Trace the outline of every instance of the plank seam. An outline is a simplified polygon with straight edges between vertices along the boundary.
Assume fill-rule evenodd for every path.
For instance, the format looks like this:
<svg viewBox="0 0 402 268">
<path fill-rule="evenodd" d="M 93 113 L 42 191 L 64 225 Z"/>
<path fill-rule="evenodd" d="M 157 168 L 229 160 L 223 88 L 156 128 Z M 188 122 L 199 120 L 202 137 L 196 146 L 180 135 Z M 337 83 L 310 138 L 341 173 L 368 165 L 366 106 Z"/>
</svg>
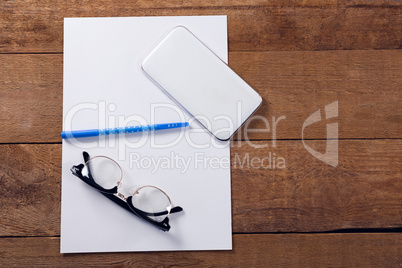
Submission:
<svg viewBox="0 0 402 268">
<path fill-rule="evenodd" d="M 387 140 L 402 140 L 402 136 L 401 138 L 349 138 L 329 139 L 313 139 L 307 138 L 303 140 L 312 141 L 325 141 L 329 140 L 348 141 L 363 141 L 368 140 L 366 141 Z M 62 142 L 3 142 L 5 143 L 0 142 L 0 146 L 3 145 L 33 145 L 37 144 L 41 145 L 52 144 L 62 144 Z M 235 142 L 242 141 L 240 142 L 255 141 L 261 142 L 264 141 L 274 141 L 271 139 L 252 139 L 248 140 L 242 139 L 240 140 L 233 140 L 230 142 Z M 275 141 L 302 141 L 302 139 L 275 139 Z"/>
<path fill-rule="evenodd" d="M 256 52 L 254 53 L 271 52 L 315 52 L 336 51 L 397 51 L 402 49 L 402 45 L 401 47 L 395 48 L 380 48 L 360 49 L 362 48 L 356 49 L 330 49 L 302 50 L 231 50 L 229 49 L 228 53 L 249 53 Z M 0 55 L 62 55 L 65 53 L 58 51 L 54 51 L 50 52 L 0 52 Z"/>
<path fill-rule="evenodd" d="M 329 231 L 315 232 L 233 232 L 232 235 L 259 235 L 268 234 L 272 235 L 293 234 L 355 234 L 378 233 L 402 233 L 402 227 L 398 227 L 394 228 L 364 228 L 346 229 L 342 229 Z M 56 235 L 52 236 L 0 236 L 0 240 L 2 238 L 60 238 L 60 235 Z"/>
</svg>

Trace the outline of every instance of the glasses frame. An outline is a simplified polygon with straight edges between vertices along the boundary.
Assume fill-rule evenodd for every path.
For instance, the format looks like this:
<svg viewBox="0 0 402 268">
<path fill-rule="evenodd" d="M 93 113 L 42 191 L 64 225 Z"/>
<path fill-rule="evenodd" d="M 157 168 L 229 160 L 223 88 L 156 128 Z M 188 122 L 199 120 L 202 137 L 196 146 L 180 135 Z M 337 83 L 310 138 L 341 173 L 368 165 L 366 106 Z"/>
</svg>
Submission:
<svg viewBox="0 0 402 268">
<path fill-rule="evenodd" d="M 123 194 L 121 194 L 118 190 L 121 185 L 123 177 L 123 172 L 121 167 L 116 161 L 109 157 L 100 155 L 101 156 L 95 156 L 91 158 L 88 153 L 85 151 L 83 152 L 84 164 L 75 165 L 70 169 L 73 175 L 77 176 L 79 178 L 84 182 L 95 189 L 109 199 L 123 208 L 144 220 L 153 225 L 161 230 L 166 232 L 170 230 L 169 220 L 168 216 L 172 213 L 176 213 L 184 210 L 179 206 L 173 207 L 171 201 L 170 197 L 161 189 L 155 186 L 151 185 L 145 185 L 138 188 L 134 191 L 134 193 L 126 198 Z M 160 191 L 167 196 L 170 204 L 170 211 L 164 211 L 153 213 L 146 212 L 141 210 L 137 208 L 132 205 L 132 199 L 135 194 L 144 187 L 152 187 Z M 121 174 L 120 178 L 116 186 L 110 189 L 106 189 L 96 183 L 92 176 L 90 169 L 89 162 L 93 159 L 99 157 L 106 158 L 114 162 L 120 168 Z M 149 217 L 151 216 L 162 216 L 165 215 L 167 216 L 161 221 L 156 221 Z M 88 172 L 88 176 L 83 175 L 82 172 L 86 165 Z"/>
</svg>

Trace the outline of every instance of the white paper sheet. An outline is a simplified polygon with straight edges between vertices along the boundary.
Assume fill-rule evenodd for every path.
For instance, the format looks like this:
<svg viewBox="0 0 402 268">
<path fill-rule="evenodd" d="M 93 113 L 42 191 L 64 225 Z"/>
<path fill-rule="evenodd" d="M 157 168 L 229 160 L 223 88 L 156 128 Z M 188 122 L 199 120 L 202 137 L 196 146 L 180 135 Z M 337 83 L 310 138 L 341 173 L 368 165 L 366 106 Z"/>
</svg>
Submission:
<svg viewBox="0 0 402 268">
<path fill-rule="evenodd" d="M 232 249 L 230 182 L 230 149 L 228 143 L 220 143 L 193 121 L 189 129 L 130 135 L 117 135 L 68 141 L 63 141 L 62 186 L 61 253 L 84 252 L 202 250 Z M 191 17 L 85 18 L 65 18 L 64 23 L 64 67 L 63 130 L 112 127 L 154 123 L 165 123 L 191 120 L 169 98 L 146 77 L 141 69 L 141 61 L 147 54 L 170 30 L 179 25 L 187 27 L 222 59 L 227 62 L 227 29 L 226 16 L 197 16 Z M 123 168 L 123 192 L 135 186 L 154 185 L 166 191 L 175 205 L 183 206 L 184 212 L 169 215 L 171 230 L 166 233 L 121 208 L 71 174 L 70 167 L 83 162 L 82 155 L 84 149 L 92 156 L 104 155 L 114 158 Z"/>
</svg>

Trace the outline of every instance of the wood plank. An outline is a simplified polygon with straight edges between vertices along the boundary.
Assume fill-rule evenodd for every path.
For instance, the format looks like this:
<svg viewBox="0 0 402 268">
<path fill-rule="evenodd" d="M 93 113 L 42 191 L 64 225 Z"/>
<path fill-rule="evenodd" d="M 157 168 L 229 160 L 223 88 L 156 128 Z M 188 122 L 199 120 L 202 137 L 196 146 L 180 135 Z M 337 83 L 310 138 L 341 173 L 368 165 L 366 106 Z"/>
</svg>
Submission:
<svg viewBox="0 0 402 268">
<path fill-rule="evenodd" d="M 402 185 L 400 181 L 402 174 L 402 140 L 341 140 L 339 144 L 339 166 L 331 167 L 309 154 L 300 141 L 277 141 L 275 149 L 270 141 L 242 142 L 233 144 L 231 152 L 232 174 L 232 219 L 234 232 L 318 232 L 354 228 L 391 228 L 402 227 Z M 24 144 L 22 145 L 0 145 L 0 216 L 0 236 L 51 236 L 60 234 L 60 218 L 61 144 Z M 322 152 L 325 146 L 324 141 L 308 141 L 308 146 Z M 269 166 L 269 157 L 271 157 L 271 166 Z M 77 163 L 81 160 L 77 155 Z M 268 148 L 253 148 L 266 146 Z"/>
<path fill-rule="evenodd" d="M 402 80 L 402 52 L 398 50 L 380 51 L 330 51 L 308 52 L 293 51 L 281 52 L 229 52 L 229 65 L 263 96 L 264 102 L 256 115 L 265 118 L 249 121 L 248 129 L 263 129 L 259 132 L 247 133 L 243 130 L 234 139 L 301 139 L 303 122 L 314 112 L 321 108 L 323 118 L 324 106 L 338 100 L 339 116 L 331 121 L 323 120 L 304 130 L 304 139 L 326 139 L 326 123 L 339 122 L 339 138 L 401 138 L 402 130 L 402 108 L 401 104 L 402 94 L 401 88 Z M 3 64 L 0 74 L 0 105 L 2 109 L 0 115 L 0 143 L 53 142 L 61 141 L 60 134 L 62 127 L 62 55 L 0 55 L 0 60 Z"/>
<path fill-rule="evenodd" d="M 62 73 L 63 67 L 61 55 L 1 55 L 0 60 L 2 63 L 0 74 L 0 105 L 1 109 L 0 118 L 0 125 L 2 126 L 0 142 L 48 142 L 61 141 L 60 134 L 62 127 L 62 81 L 63 77 Z"/>
<path fill-rule="evenodd" d="M 364 234 L 269 234 L 233 235 L 233 251 L 196 251 L 174 252 L 122 253 L 107 254 L 103 253 L 83 254 L 59 254 L 59 247 L 60 239 L 47 237 L 17 238 L 0 238 L 0 266 L 5 267 L 26 266 L 50 266 L 55 267 L 90 266 L 102 267 L 119 266 L 134 266 L 138 267 L 159 265 L 181 267 L 206 267 L 301 267 L 347 267 L 351 266 L 364 267 L 396 267 L 400 265 L 402 260 L 400 255 L 402 234 L 398 233 L 380 233 Z"/>
<path fill-rule="evenodd" d="M 248 0 L 246 4 L 243 0 L 189 0 L 184 2 L 180 0 L 172 0 L 163 2 L 156 0 L 127 0 L 124 2 L 120 0 L 113 1 L 113 4 L 106 0 L 97 0 L 87 4 L 92 8 L 97 7 L 107 6 L 110 8 L 121 8 L 125 3 L 129 8 L 144 9 L 154 8 L 163 9 L 194 8 L 211 8 L 218 7 L 222 8 L 233 7 L 260 7 L 277 6 L 300 7 L 316 7 L 351 6 L 349 7 L 357 6 L 368 7 L 372 6 L 377 7 L 388 7 L 393 6 L 397 7 L 401 5 L 398 1 L 392 0 L 380 0 L 376 1 L 358 0 L 307 0 L 303 1 L 293 0 L 272 0 L 268 1 L 264 0 Z M 10 7 L 10 3 L 6 3 L 11 1 L 5 0 L 5 7 Z M 70 5 L 76 5 L 76 2 L 70 0 Z M 13 3 L 17 7 L 21 7 L 21 3 Z M 33 1 L 27 5 L 34 5 Z"/>
<path fill-rule="evenodd" d="M 336 51 L 314 52 L 275 52 L 253 53 L 230 53 L 229 65 L 254 88 L 260 93 L 264 100 L 263 105 L 256 114 L 266 119 L 269 123 L 270 132 L 254 132 L 246 136 L 244 131 L 235 138 L 240 139 L 275 139 L 302 139 L 302 124 L 311 114 L 320 109 L 323 120 L 312 125 L 304 130 L 304 137 L 308 139 L 326 139 L 326 124 L 338 122 L 339 128 L 339 138 L 400 138 L 402 134 L 402 90 L 402 51 Z M 325 120 L 325 106 L 338 100 L 338 118 Z M 249 124 L 249 129 L 267 129 L 264 121 L 257 119 Z M 285 115 L 286 119 L 279 121 L 274 132 L 274 121 Z"/>
<path fill-rule="evenodd" d="M 402 185 L 400 179 L 402 175 L 402 140 L 341 140 L 339 144 L 339 164 L 335 167 L 330 166 L 317 159 L 309 153 L 300 141 L 277 141 L 275 148 L 271 142 L 241 142 L 238 148 L 234 143 L 232 149 L 232 206 L 233 228 L 235 232 L 317 232 L 341 229 L 402 227 Z M 322 153 L 326 151 L 326 141 L 307 141 L 306 145 Z M 281 162 L 285 162 L 287 167 L 283 168 Z M 254 148 L 264 146 L 268 144 L 267 148 Z"/>
<path fill-rule="evenodd" d="M 61 145 L 57 144 L 55 145 L 0 145 L 0 210 L 1 218 L 0 235 L 45 235 L 51 236 L 60 234 L 60 212 L 61 190 Z"/>
<path fill-rule="evenodd" d="M 283 3 L 279 1 L 253 1 L 245 5 L 243 1 L 190 1 L 186 3 L 182 1 L 175 1 L 168 3 L 157 1 L 98 1 L 90 1 L 84 5 L 75 1 L 49 2 L 38 4 L 34 1 L 2 1 L 0 5 L 2 12 L 0 19 L 0 53 L 18 53 L 63 52 L 63 17 L 166 16 L 207 15 L 228 15 L 229 51 L 303 50 L 372 49 L 395 49 L 401 47 L 401 31 L 400 3 L 396 1 L 339 1 L 289 1 Z"/>
</svg>

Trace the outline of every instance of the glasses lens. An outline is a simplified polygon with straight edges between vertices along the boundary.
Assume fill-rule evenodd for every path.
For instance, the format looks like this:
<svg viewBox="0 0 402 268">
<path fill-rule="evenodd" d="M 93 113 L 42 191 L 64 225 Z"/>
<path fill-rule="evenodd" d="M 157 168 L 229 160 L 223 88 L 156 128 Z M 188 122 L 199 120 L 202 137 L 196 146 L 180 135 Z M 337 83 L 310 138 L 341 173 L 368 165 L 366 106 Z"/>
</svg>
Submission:
<svg viewBox="0 0 402 268">
<path fill-rule="evenodd" d="M 132 205 L 143 212 L 150 218 L 156 221 L 160 222 L 164 220 L 169 214 L 171 210 L 171 203 L 169 197 L 160 189 L 156 187 L 152 186 L 143 186 L 134 193 L 132 197 Z"/>
<path fill-rule="evenodd" d="M 83 175 L 88 176 L 88 167 L 93 178 L 96 183 L 105 189 L 111 189 L 117 185 L 122 176 L 122 171 L 119 165 L 113 160 L 107 157 L 101 156 L 97 156 L 90 159 L 85 165 L 83 171 Z"/>
</svg>

